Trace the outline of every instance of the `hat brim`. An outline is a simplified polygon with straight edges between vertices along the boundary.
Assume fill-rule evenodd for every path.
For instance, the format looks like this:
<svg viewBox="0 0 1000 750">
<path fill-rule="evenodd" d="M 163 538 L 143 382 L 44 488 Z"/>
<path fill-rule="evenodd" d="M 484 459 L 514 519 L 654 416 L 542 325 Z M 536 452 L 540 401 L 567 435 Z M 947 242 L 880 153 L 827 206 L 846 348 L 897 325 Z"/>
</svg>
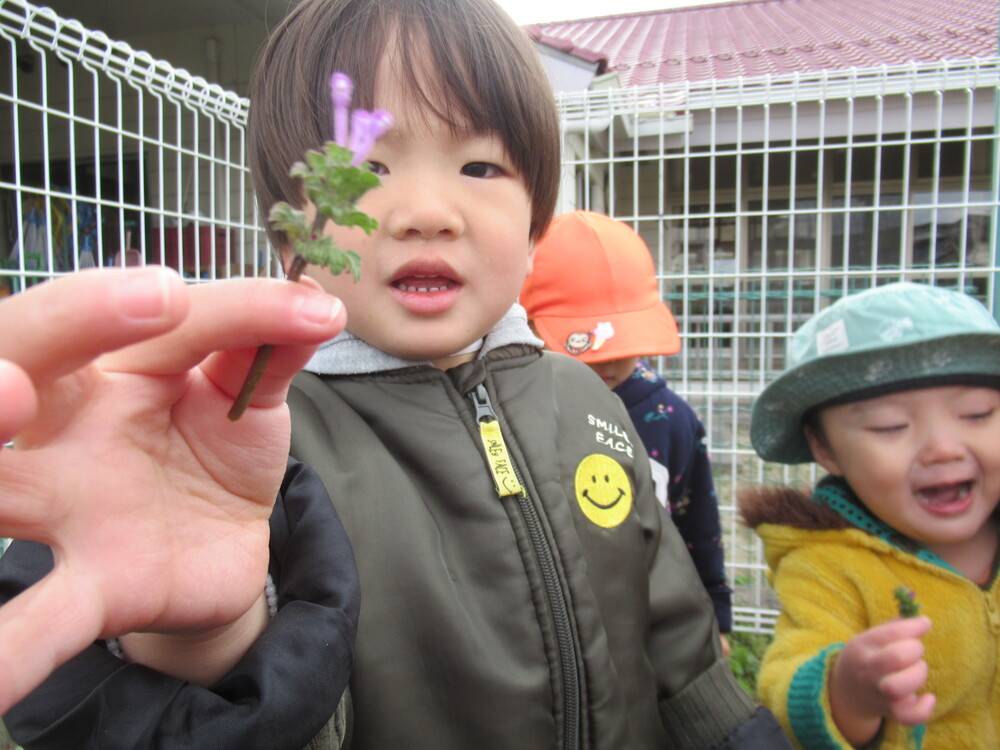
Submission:
<svg viewBox="0 0 1000 750">
<path fill-rule="evenodd" d="M 960 382 L 981 383 L 993 378 L 1000 388 L 1000 333 L 976 333 L 927 340 L 907 345 L 821 357 L 785 372 L 762 391 L 752 407 L 750 431 L 751 443 L 763 460 L 789 464 L 805 463 L 813 460 L 803 429 L 803 419 L 812 408 L 855 394 L 898 391 Z"/>
<path fill-rule="evenodd" d="M 624 358 L 675 354 L 681 349 L 681 343 L 676 322 L 666 305 L 659 303 L 650 308 L 598 316 L 574 317 L 540 317 L 531 319 L 537 333 L 543 339 L 550 350 L 568 354 L 585 363 L 595 363 Z M 598 323 L 610 323 L 614 330 L 614 335 L 600 342 L 591 337 L 590 342 L 582 352 L 579 347 L 567 346 L 571 336 L 593 332 Z"/>
</svg>

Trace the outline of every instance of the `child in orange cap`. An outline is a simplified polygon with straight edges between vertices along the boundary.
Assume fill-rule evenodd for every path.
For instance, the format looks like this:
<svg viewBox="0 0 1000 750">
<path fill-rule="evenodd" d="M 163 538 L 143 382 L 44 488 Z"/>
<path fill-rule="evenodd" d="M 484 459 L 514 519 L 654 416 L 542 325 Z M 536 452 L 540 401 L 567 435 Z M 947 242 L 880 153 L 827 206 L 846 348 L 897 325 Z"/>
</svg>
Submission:
<svg viewBox="0 0 1000 750">
<path fill-rule="evenodd" d="M 595 212 L 577 211 L 557 216 L 537 246 L 533 270 L 522 289 L 520 300 L 536 333 L 550 350 L 565 353 L 589 365 L 624 402 L 651 460 L 659 499 L 669 510 L 686 543 L 702 580 L 713 601 L 721 633 L 731 631 L 731 592 L 725 574 L 720 520 L 703 425 L 689 404 L 667 387 L 666 382 L 641 357 L 676 354 L 681 348 L 675 320 L 660 296 L 652 256 L 640 236 L 624 223 Z M 723 635 L 724 650 L 729 647 Z"/>
</svg>

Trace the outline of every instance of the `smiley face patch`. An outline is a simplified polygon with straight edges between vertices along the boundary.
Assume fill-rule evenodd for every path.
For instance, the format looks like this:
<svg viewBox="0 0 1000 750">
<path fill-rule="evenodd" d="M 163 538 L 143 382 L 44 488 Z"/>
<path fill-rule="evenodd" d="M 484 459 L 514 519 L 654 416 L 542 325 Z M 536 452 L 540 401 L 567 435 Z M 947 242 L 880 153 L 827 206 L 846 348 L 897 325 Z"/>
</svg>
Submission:
<svg viewBox="0 0 1000 750">
<path fill-rule="evenodd" d="M 603 454 L 591 454 L 584 458 L 578 466 L 575 476 L 575 492 L 577 501 L 583 513 L 591 522 L 603 528 L 614 528 L 623 522 L 632 508 L 633 498 L 632 488 L 626 472 L 616 460 Z"/>
</svg>

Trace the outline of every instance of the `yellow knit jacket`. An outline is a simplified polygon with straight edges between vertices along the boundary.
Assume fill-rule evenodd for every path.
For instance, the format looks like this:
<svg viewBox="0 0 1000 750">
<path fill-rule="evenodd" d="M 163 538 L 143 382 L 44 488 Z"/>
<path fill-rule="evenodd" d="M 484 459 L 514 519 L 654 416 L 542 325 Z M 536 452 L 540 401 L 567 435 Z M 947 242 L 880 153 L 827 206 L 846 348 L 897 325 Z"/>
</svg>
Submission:
<svg viewBox="0 0 1000 750">
<path fill-rule="evenodd" d="M 996 574 L 985 590 L 868 515 L 858 503 L 833 511 L 802 494 L 785 491 L 749 503 L 741 498 L 744 519 L 763 539 L 771 583 L 782 604 L 774 642 L 765 655 L 757 683 L 761 699 L 777 716 L 799 748 L 804 750 L 851 749 L 831 720 L 826 685 L 831 665 L 845 642 L 860 632 L 899 615 L 894 591 L 899 585 L 914 590 L 922 612 L 932 620 L 933 627 L 923 640 L 930 674 L 925 689 L 938 697 L 934 714 L 925 727 L 913 729 L 888 720 L 881 735 L 870 747 L 933 750 L 977 750 L 1000 747 L 1000 588 Z M 828 481 L 817 488 L 817 496 L 823 487 L 849 502 L 853 495 L 845 485 Z"/>
</svg>

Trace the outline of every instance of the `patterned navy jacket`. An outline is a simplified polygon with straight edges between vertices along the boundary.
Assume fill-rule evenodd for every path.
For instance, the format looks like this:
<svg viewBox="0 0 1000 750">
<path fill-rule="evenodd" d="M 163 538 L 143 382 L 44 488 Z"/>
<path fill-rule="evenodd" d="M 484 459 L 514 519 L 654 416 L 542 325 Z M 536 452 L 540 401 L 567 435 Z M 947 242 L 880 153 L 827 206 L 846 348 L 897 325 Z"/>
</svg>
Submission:
<svg viewBox="0 0 1000 750">
<path fill-rule="evenodd" d="M 667 387 L 666 382 L 645 362 L 640 361 L 632 375 L 614 390 L 623 401 L 651 459 L 666 467 L 668 471 L 667 499 L 672 517 L 689 550 L 702 581 L 712 599 L 721 632 L 730 632 L 732 627 L 731 591 L 726 578 L 720 520 L 704 426 L 690 405 Z"/>
</svg>

